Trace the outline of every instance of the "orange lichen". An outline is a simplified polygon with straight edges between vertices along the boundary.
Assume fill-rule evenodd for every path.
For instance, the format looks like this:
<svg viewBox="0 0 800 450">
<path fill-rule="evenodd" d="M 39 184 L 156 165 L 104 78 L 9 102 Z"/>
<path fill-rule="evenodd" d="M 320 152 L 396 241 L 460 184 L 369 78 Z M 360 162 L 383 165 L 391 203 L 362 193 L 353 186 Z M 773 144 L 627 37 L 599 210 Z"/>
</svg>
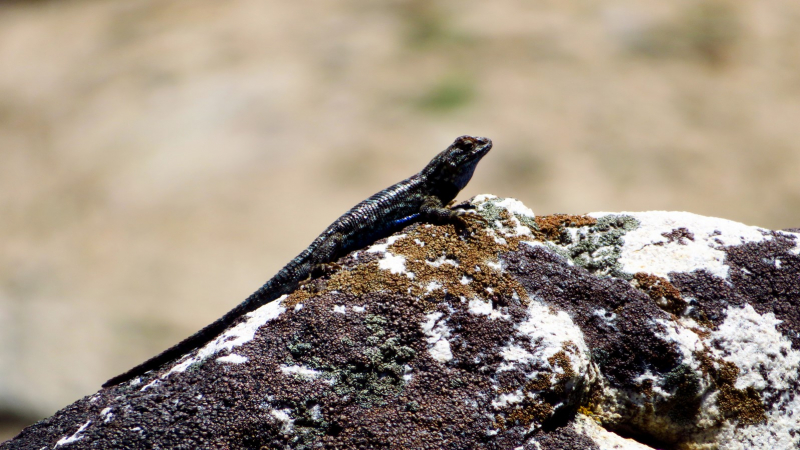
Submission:
<svg viewBox="0 0 800 450">
<path fill-rule="evenodd" d="M 505 242 L 498 242 L 489 230 L 480 228 L 457 229 L 454 225 L 435 225 L 422 224 L 406 229 L 406 235 L 392 243 L 387 250 L 391 254 L 404 257 L 405 273 L 393 273 L 379 268 L 378 262 L 374 261 L 362 264 L 352 269 L 337 272 L 327 281 L 326 290 L 335 290 L 359 295 L 369 292 L 406 292 L 424 302 L 427 310 L 444 300 L 447 295 L 469 299 L 476 298 L 494 302 L 507 302 L 514 297 L 523 303 L 527 297 L 521 285 L 497 268 L 499 254 L 518 248 L 519 239 L 503 237 Z"/>
<path fill-rule="evenodd" d="M 687 303 L 682 297 L 679 290 L 672 285 L 667 279 L 654 275 L 641 272 L 634 274 L 632 284 L 647 293 L 650 298 L 654 300 L 658 306 L 666 311 L 676 314 L 680 314 L 686 307 Z"/>
<path fill-rule="evenodd" d="M 586 215 L 553 214 L 548 216 L 537 216 L 534 220 L 538 227 L 536 234 L 538 238 L 549 240 L 556 240 L 566 227 L 578 227 L 595 225 L 598 221 L 594 218 Z"/>
<path fill-rule="evenodd" d="M 696 356 L 700 362 L 700 367 L 703 373 L 710 377 L 717 386 L 719 392 L 717 402 L 725 417 L 735 419 L 740 423 L 746 425 L 761 423 L 767 420 L 765 413 L 766 409 L 759 393 L 752 386 L 741 390 L 734 387 L 741 370 L 733 363 L 711 355 L 706 352 L 697 352 Z"/>
</svg>

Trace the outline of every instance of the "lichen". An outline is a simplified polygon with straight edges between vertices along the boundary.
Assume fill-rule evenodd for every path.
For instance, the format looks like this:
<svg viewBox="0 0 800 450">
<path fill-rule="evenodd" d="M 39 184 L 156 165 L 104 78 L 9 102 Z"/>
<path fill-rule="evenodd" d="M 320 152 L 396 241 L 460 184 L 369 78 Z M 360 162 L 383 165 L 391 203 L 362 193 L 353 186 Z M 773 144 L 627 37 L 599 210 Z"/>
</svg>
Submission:
<svg viewBox="0 0 800 450">
<path fill-rule="evenodd" d="M 637 272 L 633 277 L 632 284 L 636 287 L 642 290 L 661 308 L 668 312 L 679 315 L 685 310 L 687 303 L 682 297 L 679 290 L 672 285 L 667 279 L 642 272 Z"/>
<path fill-rule="evenodd" d="M 698 352 L 696 356 L 700 362 L 701 371 L 711 378 L 719 392 L 716 400 L 723 417 L 734 420 L 744 425 L 751 425 L 767 421 L 766 409 L 760 394 L 751 386 L 739 390 L 735 386 L 741 370 L 733 363 L 714 356 L 709 352 Z"/>
<path fill-rule="evenodd" d="M 358 350 L 359 355 L 346 363 L 341 364 L 319 355 L 312 357 L 307 356 L 311 349 L 311 345 L 303 342 L 294 342 L 288 346 L 292 362 L 306 365 L 321 373 L 321 378 L 329 380 L 335 393 L 344 397 L 350 397 L 358 404 L 366 408 L 385 404 L 388 399 L 400 393 L 405 383 L 403 376 L 405 372 L 404 366 L 416 358 L 416 350 L 407 345 L 403 345 L 398 336 L 386 338 L 387 332 L 385 328 L 390 322 L 384 317 L 370 314 L 364 318 L 365 327 L 370 333 Z M 342 341 L 347 346 L 346 338 Z"/>
<path fill-rule="evenodd" d="M 631 274 L 624 272 L 618 260 L 621 256 L 624 235 L 639 226 L 639 221 L 630 215 L 606 215 L 596 219 L 590 216 L 558 215 L 549 216 L 536 218 L 537 227 L 534 233 L 548 248 L 569 260 L 575 265 L 585 268 L 594 275 L 600 277 L 613 277 L 627 280 L 631 279 Z"/>
</svg>

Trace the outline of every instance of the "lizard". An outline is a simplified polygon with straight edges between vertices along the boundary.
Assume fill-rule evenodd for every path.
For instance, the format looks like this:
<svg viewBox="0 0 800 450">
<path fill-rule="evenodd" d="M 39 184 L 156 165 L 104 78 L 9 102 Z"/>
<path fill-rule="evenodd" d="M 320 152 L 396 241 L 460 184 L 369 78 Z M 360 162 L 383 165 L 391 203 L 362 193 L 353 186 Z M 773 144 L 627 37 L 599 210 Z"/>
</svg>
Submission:
<svg viewBox="0 0 800 450">
<path fill-rule="evenodd" d="M 449 222 L 460 222 L 463 226 L 466 210 L 449 208 L 456 196 L 469 182 L 478 163 L 493 146 L 489 138 L 464 135 L 456 138 L 454 142 L 430 161 L 420 172 L 377 193 L 359 203 L 336 220 L 304 250 L 261 287 L 238 305 L 218 319 L 172 347 L 104 383 L 102 387 L 110 387 L 133 379 L 180 357 L 210 342 L 247 313 L 292 292 L 319 269 L 335 262 L 338 258 L 387 236 L 407 225 L 423 221 L 438 223 Z"/>
</svg>

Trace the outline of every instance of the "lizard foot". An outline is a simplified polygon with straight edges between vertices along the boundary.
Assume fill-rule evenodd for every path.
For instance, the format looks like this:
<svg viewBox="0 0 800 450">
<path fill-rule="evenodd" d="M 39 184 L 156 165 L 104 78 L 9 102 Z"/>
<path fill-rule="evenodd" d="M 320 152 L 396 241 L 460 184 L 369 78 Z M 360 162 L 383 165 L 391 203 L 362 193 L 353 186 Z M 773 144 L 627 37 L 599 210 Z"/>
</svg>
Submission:
<svg viewBox="0 0 800 450">
<path fill-rule="evenodd" d="M 329 262 L 327 263 L 319 264 L 314 270 L 315 273 L 319 275 L 330 275 L 342 269 L 342 266 L 335 262 Z"/>
<path fill-rule="evenodd" d="M 455 210 L 456 214 L 456 220 L 460 222 L 465 226 L 471 221 L 478 222 L 485 227 L 490 226 L 491 222 L 486 218 L 474 210 L 469 210 L 459 209 Z M 466 218 L 469 217 L 469 220 Z"/>
</svg>

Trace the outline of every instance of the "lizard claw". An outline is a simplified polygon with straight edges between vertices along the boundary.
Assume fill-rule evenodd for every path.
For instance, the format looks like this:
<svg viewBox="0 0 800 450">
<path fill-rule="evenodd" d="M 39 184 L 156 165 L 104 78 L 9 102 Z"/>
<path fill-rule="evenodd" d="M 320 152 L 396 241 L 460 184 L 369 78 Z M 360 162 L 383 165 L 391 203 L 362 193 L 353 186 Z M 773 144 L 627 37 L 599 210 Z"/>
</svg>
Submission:
<svg viewBox="0 0 800 450">
<path fill-rule="evenodd" d="M 342 266 L 336 262 L 330 262 L 321 265 L 321 270 L 326 274 L 331 274 L 342 269 Z"/>
<path fill-rule="evenodd" d="M 327 262 L 315 266 L 312 271 L 308 278 L 309 281 L 315 277 L 330 275 L 342 268 L 338 263 L 334 262 Z"/>
</svg>

